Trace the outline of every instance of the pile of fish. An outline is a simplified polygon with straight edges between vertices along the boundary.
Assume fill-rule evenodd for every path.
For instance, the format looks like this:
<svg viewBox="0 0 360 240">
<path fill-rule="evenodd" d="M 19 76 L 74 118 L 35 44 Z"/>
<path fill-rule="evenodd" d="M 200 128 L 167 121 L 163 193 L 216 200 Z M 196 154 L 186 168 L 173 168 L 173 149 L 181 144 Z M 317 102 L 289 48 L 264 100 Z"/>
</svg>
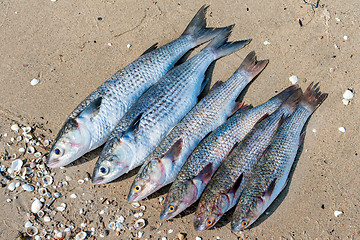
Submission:
<svg viewBox="0 0 360 240">
<path fill-rule="evenodd" d="M 212 62 L 242 48 L 250 43 L 251 39 L 232 42 L 227 41 L 234 25 L 222 28 L 207 28 L 205 18 L 207 7 L 203 5 L 179 38 L 159 48 L 152 47 L 136 60 L 115 74 L 92 93 L 71 113 L 56 138 L 48 156 L 47 165 L 52 168 L 62 167 L 74 161 L 86 153 L 106 143 L 92 173 L 92 184 L 108 183 L 137 167 L 141 167 L 131 186 L 128 198 L 129 202 L 142 200 L 166 185 L 172 183 L 160 216 L 162 220 L 170 219 L 199 200 L 194 219 L 194 226 L 197 231 L 202 231 L 213 227 L 224 213 L 236 206 L 231 225 L 234 232 L 247 228 L 265 211 L 286 185 L 289 173 L 299 147 L 304 139 L 303 128 L 307 120 L 318 106 L 326 99 L 327 95 L 320 92 L 317 85 L 310 84 L 304 94 L 297 85 L 292 85 L 263 104 L 253 108 L 236 101 L 242 90 L 268 65 L 268 60 L 256 61 L 255 52 L 250 52 L 235 73 L 225 82 L 218 81 L 199 102 L 199 96 L 204 90 L 209 82 L 206 72 Z M 209 44 L 196 55 L 183 63 L 175 65 L 190 49 L 210 40 Z"/>
</svg>

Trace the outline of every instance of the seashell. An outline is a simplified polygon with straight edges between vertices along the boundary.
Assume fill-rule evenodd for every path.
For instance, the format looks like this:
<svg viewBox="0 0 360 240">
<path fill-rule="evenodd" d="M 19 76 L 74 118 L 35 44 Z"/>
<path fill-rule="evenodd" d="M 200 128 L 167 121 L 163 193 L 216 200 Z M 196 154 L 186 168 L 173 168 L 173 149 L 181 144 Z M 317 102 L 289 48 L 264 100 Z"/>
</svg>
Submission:
<svg viewBox="0 0 360 240">
<path fill-rule="evenodd" d="M 74 194 L 71 194 L 70 197 L 74 199 L 78 197 L 77 196 L 74 192 Z"/>
<path fill-rule="evenodd" d="M 114 222 L 110 222 L 108 226 L 110 229 L 115 230 L 116 228 L 116 223 Z"/>
<path fill-rule="evenodd" d="M 27 138 L 25 138 L 24 141 L 25 143 L 29 143 L 29 139 Z"/>
<path fill-rule="evenodd" d="M 41 218 L 45 215 L 44 211 L 40 210 L 39 210 L 37 214 L 39 218 Z"/>
<path fill-rule="evenodd" d="M 141 232 L 138 232 L 137 236 L 138 238 L 142 238 L 143 234 L 143 232 L 139 231 Z"/>
<path fill-rule="evenodd" d="M 29 127 L 22 127 L 23 132 L 26 134 L 30 132 L 31 132 L 31 127 L 27 126 Z"/>
<path fill-rule="evenodd" d="M 34 157 L 41 157 L 42 153 L 41 155 L 41 152 L 36 152 L 34 155 Z"/>
<path fill-rule="evenodd" d="M 293 76 L 289 77 L 289 81 L 293 84 L 296 84 L 298 81 L 298 77 L 295 75 L 291 75 Z"/>
<path fill-rule="evenodd" d="M 50 222 L 51 220 L 52 219 L 48 216 L 45 216 L 44 218 L 44 222 Z"/>
<path fill-rule="evenodd" d="M 31 211 L 34 213 L 38 213 L 42 207 L 43 205 L 43 204 L 39 199 L 35 199 L 33 203 L 32 202 Z"/>
<path fill-rule="evenodd" d="M 52 195 L 56 198 L 58 198 L 62 195 L 61 194 L 60 192 L 56 192 Z"/>
<path fill-rule="evenodd" d="M 26 151 L 25 148 L 21 147 L 21 149 L 20 147 L 18 151 L 21 153 L 24 153 Z"/>
<path fill-rule="evenodd" d="M 67 181 L 63 181 L 62 184 L 62 186 L 68 186 L 68 182 Z"/>
<path fill-rule="evenodd" d="M 33 188 L 35 187 L 29 184 L 25 184 L 23 185 L 22 186 L 22 187 L 24 190 L 29 192 L 34 191 L 35 188 Z"/>
<path fill-rule="evenodd" d="M 348 89 L 343 93 L 343 98 L 347 100 L 351 100 L 354 96 L 354 94 L 352 90 Z"/>
<path fill-rule="evenodd" d="M 334 216 L 337 217 L 342 214 L 344 213 L 341 211 L 336 210 L 335 212 L 334 210 Z"/>
<path fill-rule="evenodd" d="M 141 207 L 140 205 L 140 210 L 145 211 L 146 210 L 146 206 L 142 205 Z"/>
<path fill-rule="evenodd" d="M 14 171 L 11 167 L 7 169 L 7 171 L 9 174 L 13 174 L 14 172 Z"/>
<path fill-rule="evenodd" d="M 83 179 L 79 179 L 78 182 L 78 184 L 83 184 L 84 182 L 84 180 Z"/>
<path fill-rule="evenodd" d="M 11 182 L 8 186 L 9 191 L 14 191 L 16 187 L 15 184 L 15 182 Z"/>
<path fill-rule="evenodd" d="M 136 218 L 142 217 L 144 213 L 140 212 L 141 213 L 135 213 L 134 216 Z"/>
<path fill-rule="evenodd" d="M 84 240 L 87 236 L 86 232 L 82 231 L 83 232 L 79 232 L 75 237 L 75 240 Z"/>
<path fill-rule="evenodd" d="M 39 178 L 43 177 L 43 175 L 42 171 L 37 171 L 36 174 L 37 177 Z"/>
<path fill-rule="evenodd" d="M 160 197 L 159 199 L 159 203 L 162 203 L 164 201 L 164 197 Z"/>
<path fill-rule="evenodd" d="M 146 223 L 144 219 L 139 219 L 135 222 L 134 227 L 137 231 L 138 230 L 144 228 L 146 225 Z"/>
<path fill-rule="evenodd" d="M 18 143 L 19 142 L 22 140 L 22 136 L 18 136 L 16 139 Z"/>
<path fill-rule="evenodd" d="M 343 133 L 347 132 L 345 131 L 347 130 L 343 127 L 339 127 L 338 130 Z"/>
<path fill-rule="evenodd" d="M 62 232 L 58 231 L 57 233 L 56 231 L 54 238 L 58 240 L 60 240 L 64 239 L 66 234 Z"/>
<path fill-rule="evenodd" d="M 64 178 L 68 181 L 71 181 L 73 179 L 69 176 L 67 176 Z"/>
<path fill-rule="evenodd" d="M 24 226 L 25 226 L 25 228 L 33 226 L 33 224 L 29 221 L 27 221 Z"/>
<path fill-rule="evenodd" d="M 131 203 L 131 204 L 133 208 L 137 208 L 141 206 L 140 205 L 138 202 L 133 202 L 135 203 Z"/>
<path fill-rule="evenodd" d="M 44 140 L 43 145 L 45 147 L 49 146 L 50 143 L 49 140 Z"/>
<path fill-rule="evenodd" d="M 29 236 L 34 236 L 38 234 L 38 229 L 36 227 L 32 226 L 26 228 L 26 232 L 28 235 Z"/>
<path fill-rule="evenodd" d="M 117 222 L 115 223 L 116 227 L 116 231 L 118 231 L 119 232 L 123 226 L 124 225 L 119 222 Z"/>
<path fill-rule="evenodd" d="M 29 167 L 25 167 L 20 170 L 20 174 L 22 177 L 23 178 L 27 177 L 25 176 L 32 173 L 32 169 Z"/>
<path fill-rule="evenodd" d="M 32 154 L 36 153 L 35 152 L 35 148 L 32 146 L 28 146 L 30 147 L 27 147 L 26 151 L 27 149 L 27 153 Z"/>
<path fill-rule="evenodd" d="M 52 184 L 53 182 L 53 177 L 49 175 L 45 175 L 42 179 L 42 180 L 44 184 L 44 186 L 48 186 Z"/>
<path fill-rule="evenodd" d="M 19 159 L 17 159 L 13 161 L 11 165 L 11 169 L 16 172 L 20 171 L 21 168 L 23 164 L 23 161 Z"/>
<path fill-rule="evenodd" d="M 17 154 L 15 153 L 13 154 L 12 154 L 10 159 L 14 159 L 13 160 L 17 158 Z"/>
<path fill-rule="evenodd" d="M 38 191 L 41 196 L 46 196 L 47 194 L 47 189 L 45 188 L 39 188 Z"/>
<path fill-rule="evenodd" d="M 71 231 L 71 229 L 69 228 L 65 228 L 64 231 L 66 233 L 70 233 Z"/>
<path fill-rule="evenodd" d="M 39 83 L 39 79 L 35 78 L 31 80 L 30 84 L 33 86 L 37 85 Z"/>
<path fill-rule="evenodd" d="M 18 132 L 20 128 L 18 125 L 19 124 L 15 124 L 10 127 L 12 131 Z"/>
<path fill-rule="evenodd" d="M 36 240 L 42 240 L 40 236 L 38 235 L 37 235 L 33 238 Z"/>
<path fill-rule="evenodd" d="M 118 222 L 123 223 L 124 223 L 125 219 L 126 218 L 122 215 L 121 214 L 117 220 Z"/>
<path fill-rule="evenodd" d="M 61 212 L 65 210 L 67 205 L 65 203 L 61 203 L 59 207 L 56 208 L 57 210 Z"/>
<path fill-rule="evenodd" d="M 86 224 L 88 223 L 84 222 L 79 225 L 83 228 L 84 228 L 88 225 Z"/>
<path fill-rule="evenodd" d="M 20 187 L 21 183 L 20 182 L 16 182 L 15 185 L 16 188 Z"/>
</svg>

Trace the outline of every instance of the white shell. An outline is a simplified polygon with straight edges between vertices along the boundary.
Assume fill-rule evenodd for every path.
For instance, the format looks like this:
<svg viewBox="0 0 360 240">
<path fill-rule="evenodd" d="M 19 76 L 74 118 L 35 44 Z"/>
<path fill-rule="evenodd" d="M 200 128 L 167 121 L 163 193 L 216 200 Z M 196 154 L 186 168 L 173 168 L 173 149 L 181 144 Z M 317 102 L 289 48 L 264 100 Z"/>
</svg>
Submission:
<svg viewBox="0 0 360 240">
<path fill-rule="evenodd" d="M 138 238 L 142 238 L 143 234 L 143 232 L 139 231 L 137 235 Z"/>
<path fill-rule="evenodd" d="M 338 210 L 334 211 L 334 216 L 337 217 L 342 214 L 344 213 L 341 211 L 336 211 Z"/>
<path fill-rule="evenodd" d="M 270 42 L 266 40 L 265 42 L 264 40 L 264 45 L 270 45 L 271 43 Z"/>
<path fill-rule="evenodd" d="M 27 153 L 32 154 L 36 153 L 35 152 L 35 148 L 33 146 L 29 146 L 28 148 L 27 146 Z"/>
<path fill-rule="evenodd" d="M 83 179 L 79 179 L 78 182 L 78 184 L 83 184 L 85 181 Z"/>
<path fill-rule="evenodd" d="M 65 203 L 61 203 L 59 207 L 56 208 L 57 210 L 61 212 L 65 210 L 67 205 Z"/>
<path fill-rule="evenodd" d="M 34 78 L 34 79 L 31 80 L 30 84 L 33 86 L 37 85 L 39 83 L 39 79 Z"/>
<path fill-rule="evenodd" d="M 20 182 L 16 182 L 15 185 L 16 188 L 20 187 L 21 183 Z"/>
<path fill-rule="evenodd" d="M 44 186 L 48 186 L 52 184 L 53 182 L 53 177 L 49 175 L 45 175 L 42 179 L 42 180 L 44 184 Z"/>
<path fill-rule="evenodd" d="M 200 237 L 196 237 L 195 240 L 202 240 L 202 238 Z"/>
<path fill-rule="evenodd" d="M 25 184 L 23 185 L 22 186 L 22 187 L 24 190 L 29 192 L 34 191 L 35 188 L 33 188 L 35 187 L 29 184 Z"/>
<path fill-rule="evenodd" d="M 55 198 L 59 198 L 61 195 L 61 193 L 60 192 L 56 192 L 53 194 Z"/>
<path fill-rule="evenodd" d="M 132 45 L 131 44 L 127 44 L 127 48 L 130 48 Z"/>
<path fill-rule="evenodd" d="M 344 105 L 348 105 L 350 101 L 346 99 L 343 99 L 342 101 Z"/>
<path fill-rule="evenodd" d="M 298 81 L 298 77 L 295 75 L 291 75 L 293 76 L 289 77 L 289 79 L 292 84 L 296 84 Z"/>
<path fill-rule="evenodd" d="M 18 132 L 20 128 L 18 125 L 19 124 L 15 124 L 11 126 L 11 130 L 16 131 L 14 132 Z"/>
<path fill-rule="evenodd" d="M 46 196 L 47 194 L 47 189 L 45 188 L 39 188 L 39 190 L 38 191 L 41 196 Z"/>
<path fill-rule="evenodd" d="M 347 100 L 351 100 L 354 96 L 354 94 L 352 90 L 349 89 L 347 90 L 343 93 L 343 98 Z"/>
<path fill-rule="evenodd" d="M 21 147 L 21 149 L 20 147 L 18 151 L 22 153 L 24 153 L 26 151 L 25 148 Z"/>
<path fill-rule="evenodd" d="M 34 213 L 38 213 L 42 207 L 43 205 L 43 204 L 39 199 L 35 199 L 33 203 L 32 202 L 31 211 Z"/>
<path fill-rule="evenodd" d="M 159 199 L 159 203 L 162 203 L 164 201 L 164 197 L 160 197 Z"/>
<path fill-rule="evenodd" d="M 140 205 L 138 202 L 133 202 L 135 203 L 131 203 L 131 204 L 133 208 L 137 208 L 141 206 Z"/>
<path fill-rule="evenodd" d="M 339 127 L 338 130 L 343 133 L 347 132 L 345 131 L 347 130 L 343 127 Z"/>
<path fill-rule="evenodd" d="M 85 239 L 87 235 L 86 232 L 82 232 L 84 231 L 80 232 L 75 236 L 75 240 L 84 240 Z"/>
<path fill-rule="evenodd" d="M 144 211 L 146 208 L 146 206 L 142 205 L 141 207 L 140 205 L 140 210 Z"/>
<path fill-rule="evenodd" d="M 40 157 L 41 155 L 41 153 L 40 152 L 36 152 L 34 155 L 34 157 Z"/>
<path fill-rule="evenodd" d="M 25 228 L 33 226 L 33 224 L 29 221 L 27 221 L 24 226 L 25 226 Z"/>
<path fill-rule="evenodd" d="M 135 213 L 134 216 L 136 218 L 142 217 L 144 213 L 142 212 L 138 213 Z"/>
<path fill-rule="evenodd" d="M 52 219 L 48 216 L 45 216 L 44 218 L 44 222 L 50 222 L 51 220 Z"/>
<path fill-rule="evenodd" d="M 39 210 L 37 214 L 39 218 L 41 218 L 45 215 L 44 211 L 40 210 L 40 212 Z"/>
<path fill-rule="evenodd" d="M 116 226 L 115 222 L 110 222 L 108 226 L 110 229 L 115 230 Z"/>
<path fill-rule="evenodd" d="M 121 214 L 117 220 L 118 222 L 123 223 L 124 223 L 125 219 L 126 218 L 122 215 Z"/>
<path fill-rule="evenodd" d="M 345 41 L 349 39 L 350 38 L 346 35 L 343 37 Z"/>
<path fill-rule="evenodd" d="M 16 187 L 15 184 L 15 182 L 11 182 L 8 186 L 9 191 L 14 191 Z"/>
<path fill-rule="evenodd" d="M 12 170 L 17 172 L 20 171 L 21 168 L 23 164 L 23 161 L 19 159 L 15 160 L 14 160 L 11 165 L 11 168 Z"/>
<path fill-rule="evenodd" d="M 22 140 L 22 136 L 18 136 L 16 139 L 18 142 Z"/>
<path fill-rule="evenodd" d="M 22 127 L 23 132 L 27 134 L 28 133 L 31 131 L 31 127 L 29 126 L 25 127 Z"/>
<path fill-rule="evenodd" d="M 74 194 L 71 194 L 70 197 L 74 199 L 78 197 L 77 196 L 74 192 Z"/>
<path fill-rule="evenodd" d="M 48 145 L 49 147 L 49 140 L 45 140 L 43 143 L 43 146 L 47 147 Z"/>
<path fill-rule="evenodd" d="M 26 232 L 28 236 L 34 236 L 38 234 L 38 229 L 36 227 L 32 226 L 26 228 Z"/>
<path fill-rule="evenodd" d="M 144 219 L 140 219 L 136 221 L 134 225 L 134 228 L 138 230 L 139 229 L 141 229 L 145 227 L 146 225 L 146 223 Z"/>
</svg>

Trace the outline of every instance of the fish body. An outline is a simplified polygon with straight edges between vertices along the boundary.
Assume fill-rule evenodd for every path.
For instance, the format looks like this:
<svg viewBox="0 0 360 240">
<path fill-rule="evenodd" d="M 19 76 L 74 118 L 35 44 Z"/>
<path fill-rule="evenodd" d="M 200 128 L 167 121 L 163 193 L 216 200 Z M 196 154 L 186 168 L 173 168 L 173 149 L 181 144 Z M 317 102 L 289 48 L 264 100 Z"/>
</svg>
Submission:
<svg viewBox="0 0 360 240">
<path fill-rule="evenodd" d="M 213 175 L 220 165 L 237 143 L 239 143 L 254 126 L 258 121 L 266 115 L 269 115 L 276 111 L 283 102 L 298 89 L 298 86 L 293 85 L 261 105 L 246 111 L 240 110 L 214 131 L 197 146 L 185 163 L 172 185 L 163 205 L 163 209 L 160 216 L 161 221 L 174 217 L 199 199 L 203 191 Z"/>
<path fill-rule="evenodd" d="M 47 165 L 52 168 L 64 166 L 72 162 L 86 153 L 102 145 L 107 139 L 119 121 L 138 98 L 150 87 L 169 71 L 180 58 L 189 50 L 194 47 L 215 37 L 223 29 L 218 29 L 206 28 L 205 14 L 207 7 L 203 6 L 197 13 L 184 32 L 179 38 L 161 47 L 143 55 L 133 62 L 115 74 L 92 93 L 82 102 L 78 106 L 70 115 L 59 132 L 54 142 L 47 161 Z"/>
<path fill-rule="evenodd" d="M 135 103 L 133 108 L 139 113 L 138 120 L 127 129 L 124 129 L 124 125 L 122 119 L 120 126 L 116 127 L 106 144 L 95 168 L 92 180 L 96 184 L 108 182 L 116 178 L 142 164 L 147 156 L 151 153 L 170 129 L 185 116 L 198 101 L 197 96 L 200 94 L 205 72 L 209 65 L 215 60 L 248 44 L 249 40 L 234 42 L 231 46 L 231 51 L 217 50 L 225 44 L 233 26 L 226 28 L 205 48 L 192 58 L 171 70 L 139 99 L 141 110 Z M 127 114 L 134 115 L 131 108 Z"/>
<path fill-rule="evenodd" d="M 233 215 L 233 219 L 231 225 L 232 231 L 239 231 L 248 228 L 270 205 L 286 185 L 289 173 L 292 166 L 299 147 L 302 142 L 303 136 L 301 132 L 307 120 L 315 109 L 326 99 L 327 94 L 322 94 L 311 84 L 304 94 L 303 98 L 293 113 L 279 129 L 271 143 L 267 151 L 254 169 L 242 193 L 237 206 Z"/>
<path fill-rule="evenodd" d="M 243 89 L 267 64 L 268 60 L 256 62 L 255 53 L 251 52 L 245 59 L 243 63 L 235 73 L 224 83 L 219 84 L 208 93 L 171 131 L 161 142 L 154 152 L 149 156 L 137 175 L 132 185 L 128 198 L 129 201 L 137 201 L 142 199 L 164 186 L 174 181 L 183 164 L 192 151 L 205 136 L 224 122 L 240 105 L 234 101 Z"/>
<path fill-rule="evenodd" d="M 203 231 L 208 229 L 213 226 L 220 219 L 222 215 L 236 204 L 243 189 L 252 170 L 269 144 L 279 125 L 283 122 L 284 118 L 289 116 L 294 110 L 297 102 L 302 93 L 300 88 L 295 93 L 286 100 L 278 110 L 254 126 L 254 127 L 222 163 L 205 189 L 200 199 L 194 218 L 194 226 L 196 231 Z"/>
</svg>

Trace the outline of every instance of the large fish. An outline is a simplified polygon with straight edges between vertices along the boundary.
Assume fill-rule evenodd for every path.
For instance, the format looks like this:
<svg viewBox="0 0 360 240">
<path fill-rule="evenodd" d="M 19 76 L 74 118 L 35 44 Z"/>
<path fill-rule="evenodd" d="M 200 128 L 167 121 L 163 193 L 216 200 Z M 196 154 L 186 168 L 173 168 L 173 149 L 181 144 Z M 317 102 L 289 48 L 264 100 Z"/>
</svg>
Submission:
<svg viewBox="0 0 360 240">
<path fill-rule="evenodd" d="M 278 110 L 258 123 L 254 127 L 222 163 L 205 189 L 200 199 L 194 218 L 194 226 L 196 231 L 203 231 L 208 229 L 213 226 L 220 219 L 222 215 L 236 204 L 252 170 L 269 144 L 279 126 L 294 110 L 298 101 L 302 94 L 301 90 L 299 87 L 296 92 L 285 101 Z"/>
<path fill-rule="evenodd" d="M 171 69 L 174 65 L 187 51 L 196 46 L 211 39 L 220 33 L 222 29 L 206 28 L 205 14 L 207 7 L 203 6 L 198 12 L 187 27 L 183 34 L 177 39 L 161 47 L 143 55 L 123 69 L 119 71 L 87 97 L 70 115 L 59 132 L 55 140 L 50 152 L 47 163 L 49 167 L 54 168 L 60 167 L 69 164 L 86 153 L 98 147 L 104 143 L 118 122 L 137 99 L 150 87 Z"/>
<path fill-rule="evenodd" d="M 298 89 L 298 86 L 292 85 L 265 103 L 252 109 L 245 111 L 240 110 L 223 124 L 219 127 L 200 143 L 192 153 L 177 176 L 169 191 L 164 203 L 160 217 L 161 221 L 174 217 L 199 199 L 203 191 L 213 175 L 223 161 L 229 154 L 236 144 L 240 142 L 261 118 L 267 114 L 271 114 L 291 95 Z"/>
<path fill-rule="evenodd" d="M 141 97 L 128 112 L 125 117 L 115 129 L 107 142 L 95 167 L 92 180 L 94 184 L 105 183 L 110 181 L 135 168 L 143 163 L 145 159 L 155 148 L 166 135 L 170 129 L 176 125 L 194 106 L 198 100 L 197 96 L 200 94 L 205 72 L 209 65 L 215 60 L 243 47 L 248 44 L 250 40 L 241 41 L 229 43 L 227 40 L 233 27 L 231 26 L 226 28 L 216 37 L 197 55 L 180 65 L 170 71 Z M 129 115 L 137 118 L 131 126 L 126 129 Z"/>
<path fill-rule="evenodd" d="M 323 94 L 311 84 L 305 92 L 303 98 L 294 112 L 290 117 L 280 128 L 260 161 L 254 170 L 245 188 L 242 193 L 238 204 L 233 215 L 233 219 L 231 225 L 232 231 L 239 231 L 247 228 L 265 211 L 286 185 L 289 173 L 292 166 L 299 147 L 303 140 L 304 135 L 301 132 L 307 120 L 315 110 L 326 98 L 328 94 Z"/>
<path fill-rule="evenodd" d="M 164 186 L 174 181 L 178 173 L 186 160 L 193 150 L 205 136 L 219 126 L 233 113 L 239 108 L 240 104 L 235 101 L 237 97 L 245 87 L 267 64 L 267 60 L 256 62 L 255 53 L 251 52 L 245 59 L 237 71 L 224 83 L 218 83 L 211 90 L 171 131 L 161 142 L 155 150 L 146 160 L 146 161 L 135 178 L 130 190 L 128 201 L 137 201 L 142 199 Z"/>
</svg>

